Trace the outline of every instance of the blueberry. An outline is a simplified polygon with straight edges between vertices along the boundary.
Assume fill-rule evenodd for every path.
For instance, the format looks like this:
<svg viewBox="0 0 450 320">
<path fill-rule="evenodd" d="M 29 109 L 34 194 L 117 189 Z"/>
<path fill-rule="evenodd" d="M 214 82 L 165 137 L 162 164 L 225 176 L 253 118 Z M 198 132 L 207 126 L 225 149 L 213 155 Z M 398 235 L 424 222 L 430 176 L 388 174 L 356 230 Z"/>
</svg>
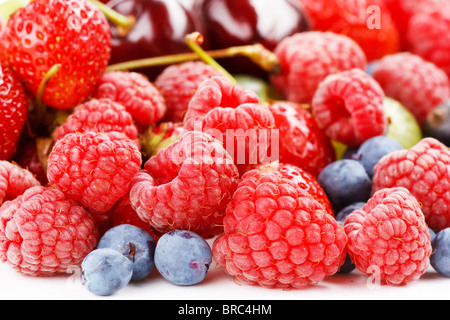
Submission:
<svg viewBox="0 0 450 320">
<path fill-rule="evenodd" d="M 434 238 L 432 242 L 433 252 L 430 259 L 431 266 L 438 272 L 446 277 L 450 277 L 450 228 L 448 228 L 438 232 Z"/>
<path fill-rule="evenodd" d="M 107 248 L 103 249 L 96 249 L 90 252 L 84 259 L 81 265 L 83 285 L 91 292 L 97 295 L 107 296 L 115 293 L 127 285 L 131 279 L 133 271 L 132 262 L 115 250 Z"/>
<path fill-rule="evenodd" d="M 423 129 L 423 133 L 425 137 L 432 137 L 440 141 L 444 144 L 449 147 L 450 145 L 450 100 L 446 100 L 441 104 L 431 111 L 428 115 L 425 121 Z"/>
<path fill-rule="evenodd" d="M 380 159 L 385 156 L 395 151 L 402 150 L 404 149 L 398 141 L 388 137 L 384 136 L 378 136 L 369 139 L 362 144 L 358 150 L 356 157 L 360 161 L 367 172 L 370 178 L 372 178 L 374 173 L 373 169 Z"/>
<path fill-rule="evenodd" d="M 370 198 L 372 186 L 372 182 L 363 166 L 359 161 L 350 159 L 342 159 L 334 162 L 325 167 L 318 176 L 318 181 L 329 199 L 334 211 L 338 212 L 348 205 L 357 202 L 365 202 Z"/>
<path fill-rule="evenodd" d="M 127 224 L 122 224 L 109 229 L 102 237 L 99 242 L 97 248 L 110 248 L 116 250 L 132 262 L 133 270 L 133 275 L 131 281 L 138 281 L 146 277 L 150 273 L 154 266 L 154 259 L 155 241 L 149 233 L 138 227 Z"/>
<path fill-rule="evenodd" d="M 212 260 L 212 253 L 209 244 L 201 237 L 194 232 L 181 230 L 176 230 L 164 234 L 158 241 L 155 251 L 155 265 L 157 269 L 165 279 L 176 285 L 193 285 L 201 282 L 205 278 Z"/>
</svg>

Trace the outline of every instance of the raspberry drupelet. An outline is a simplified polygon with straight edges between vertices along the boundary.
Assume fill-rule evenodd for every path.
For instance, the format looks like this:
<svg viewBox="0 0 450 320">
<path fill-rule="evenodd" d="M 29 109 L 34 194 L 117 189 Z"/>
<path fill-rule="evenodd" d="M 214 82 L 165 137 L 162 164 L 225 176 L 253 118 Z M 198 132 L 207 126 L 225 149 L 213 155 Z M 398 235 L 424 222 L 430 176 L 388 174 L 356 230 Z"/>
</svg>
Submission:
<svg viewBox="0 0 450 320">
<path fill-rule="evenodd" d="M 41 185 L 41 184 L 29 170 L 22 168 L 15 164 L 4 160 L 0 160 L 0 207 L 3 202 L 13 199 L 20 195 L 29 188 Z"/>
<path fill-rule="evenodd" d="M 303 288 L 321 281 L 326 277 L 337 272 L 345 259 L 347 238 L 344 230 L 319 202 L 293 182 L 283 178 L 279 171 L 263 172 L 255 169 L 244 174 L 228 208 L 224 220 L 224 233 L 217 238 L 213 244 L 213 256 L 216 261 L 228 274 L 245 283 L 259 285 L 265 287 L 294 288 Z"/>
</svg>

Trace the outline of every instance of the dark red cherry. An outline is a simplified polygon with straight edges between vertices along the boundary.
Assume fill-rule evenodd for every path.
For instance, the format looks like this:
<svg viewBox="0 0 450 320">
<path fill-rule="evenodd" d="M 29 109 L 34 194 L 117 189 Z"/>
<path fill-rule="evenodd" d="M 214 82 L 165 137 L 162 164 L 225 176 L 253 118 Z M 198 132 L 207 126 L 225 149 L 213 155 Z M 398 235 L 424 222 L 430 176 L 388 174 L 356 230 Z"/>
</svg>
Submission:
<svg viewBox="0 0 450 320">
<path fill-rule="evenodd" d="M 215 49 L 256 43 L 260 43 L 270 50 L 273 50 L 282 39 L 295 33 L 310 30 L 310 25 L 301 5 L 299 0 L 204 0 L 202 7 L 202 14 L 207 30 L 207 36 L 211 42 L 211 46 Z M 239 63 L 239 67 L 232 68 L 241 71 L 243 66 Z M 248 65 L 248 60 L 239 59 Z"/>
<path fill-rule="evenodd" d="M 153 57 L 186 52 L 191 52 L 185 42 L 185 35 L 196 31 L 204 32 L 204 28 L 198 15 L 192 10 L 192 6 L 187 5 L 191 1 L 183 0 L 112 0 L 105 1 L 107 6 L 126 16 L 131 15 L 136 18 L 136 24 L 124 37 L 120 31 L 114 24 L 110 23 L 111 27 L 112 41 L 111 39 L 112 48 L 110 64 L 133 60 Z M 164 67 L 148 68 L 134 71 L 145 73 L 152 81 L 158 75 Z"/>
</svg>

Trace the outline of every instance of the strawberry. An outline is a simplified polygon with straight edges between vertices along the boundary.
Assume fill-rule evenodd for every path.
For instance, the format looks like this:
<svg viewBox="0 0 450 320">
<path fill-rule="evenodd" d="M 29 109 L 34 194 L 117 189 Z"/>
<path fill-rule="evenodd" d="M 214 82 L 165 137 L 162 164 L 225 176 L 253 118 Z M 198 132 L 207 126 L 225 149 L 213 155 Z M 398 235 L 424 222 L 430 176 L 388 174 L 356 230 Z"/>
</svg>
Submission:
<svg viewBox="0 0 450 320">
<path fill-rule="evenodd" d="M 26 121 L 27 116 L 28 100 L 24 89 L 19 81 L 10 68 L 5 63 L 0 61 L 0 160 L 9 160 L 14 154 L 17 148 L 19 137 Z"/>
<path fill-rule="evenodd" d="M 98 81 L 103 74 L 109 62 L 111 49 L 111 38 L 109 25 L 104 15 L 92 4 L 85 0 L 35 0 L 20 9 L 12 15 L 7 24 L 2 43 L 3 55 L 24 83 L 25 87 L 37 96 L 39 87 L 44 77 L 54 65 L 60 64 L 61 68 L 48 83 L 43 94 L 42 101 L 48 106 L 58 109 L 66 109 L 78 105 L 92 93 Z"/>
</svg>

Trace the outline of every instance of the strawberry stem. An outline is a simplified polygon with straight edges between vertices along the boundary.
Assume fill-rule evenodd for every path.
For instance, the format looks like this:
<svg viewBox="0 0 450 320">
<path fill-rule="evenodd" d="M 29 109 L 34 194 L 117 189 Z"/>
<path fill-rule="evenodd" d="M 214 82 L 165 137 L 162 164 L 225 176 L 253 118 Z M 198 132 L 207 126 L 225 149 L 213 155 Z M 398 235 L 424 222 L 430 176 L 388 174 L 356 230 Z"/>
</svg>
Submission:
<svg viewBox="0 0 450 320">
<path fill-rule="evenodd" d="M 248 45 L 232 47 L 204 52 L 212 58 L 229 58 L 237 56 L 245 56 L 249 58 L 257 64 L 264 70 L 272 74 L 276 75 L 281 73 L 281 66 L 278 58 L 275 54 L 259 44 L 255 44 L 251 45 Z M 138 69 L 140 68 L 174 64 L 202 59 L 197 53 L 193 52 L 183 53 L 156 57 L 134 60 L 115 64 L 108 66 L 106 72 Z"/>
<path fill-rule="evenodd" d="M 186 43 L 192 51 L 198 55 L 202 61 L 211 66 L 216 70 L 220 72 L 230 79 L 233 83 L 237 83 L 236 79 L 225 69 L 218 63 L 207 53 L 199 46 L 203 43 L 204 39 L 203 35 L 198 32 L 195 32 L 190 34 L 186 35 L 185 40 Z"/>
<path fill-rule="evenodd" d="M 136 18 L 133 16 L 127 16 L 123 15 L 111 8 L 106 5 L 100 1 L 96 0 L 87 0 L 92 3 L 111 21 L 117 26 L 119 36 L 126 36 L 129 32 L 134 26 L 136 22 Z"/>
</svg>

